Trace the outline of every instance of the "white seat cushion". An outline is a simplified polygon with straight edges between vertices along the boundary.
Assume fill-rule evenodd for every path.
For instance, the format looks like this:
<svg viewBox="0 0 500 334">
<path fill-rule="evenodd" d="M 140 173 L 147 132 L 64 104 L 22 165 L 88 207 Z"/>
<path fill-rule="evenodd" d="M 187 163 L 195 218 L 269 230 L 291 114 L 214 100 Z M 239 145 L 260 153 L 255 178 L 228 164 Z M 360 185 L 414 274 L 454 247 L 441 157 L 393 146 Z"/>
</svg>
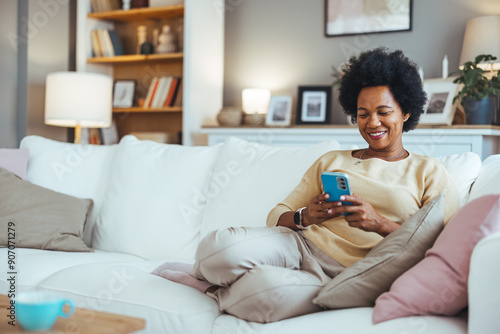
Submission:
<svg viewBox="0 0 500 334">
<path fill-rule="evenodd" d="M 135 256 L 125 254 L 96 251 L 91 253 L 83 252 L 72 252 L 54 251 L 23 248 L 16 248 L 16 270 L 19 274 L 17 277 L 17 285 L 25 287 L 34 287 L 45 279 L 58 272 L 67 268 L 79 265 L 93 263 L 122 262 L 138 261 L 142 259 Z M 7 259 L 7 248 L 0 248 L 0 258 Z M 6 283 L 6 275 L 0 276 L 0 286 Z M 3 261 L 2 266 L 7 265 L 7 261 Z M 5 268 L 4 272 L 12 271 Z M 2 289 L 1 291 L 7 291 Z"/>
<path fill-rule="evenodd" d="M 271 323 L 264 324 L 247 322 L 230 315 L 221 315 L 216 320 L 211 334 L 243 333 L 262 334 L 274 334 L 278 333 L 297 334 L 311 333 L 320 334 L 340 333 L 345 334 L 360 334 L 364 333 L 377 334 L 401 333 L 452 334 L 467 334 L 467 318 L 430 316 L 400 318 L 375 325 L 372 322 L 373 308 L 369 307 L 353 308 L 319 312 Z M 262 311 L 272 310 L 272 302 Z"/>
<path fill-rule="evenodd" d="M 73 299 L 76 305 L 80 307 L 144 318 L 146 322 L 146 330 L 140 332 L 153 334 L 164 333 L 210 333 L 214 320 L 220 313 L 217 303 L 211 298 L 196 289 L 175 283 L 151 274 L 152 270 L 160 263 L 153 261 L 140 261 L 125 263 L 99 263 L 78 265 L 60 271 L 46 279 L 40 284 L 40 288 L 61 292 L 67 297 Z"/>
</svg>

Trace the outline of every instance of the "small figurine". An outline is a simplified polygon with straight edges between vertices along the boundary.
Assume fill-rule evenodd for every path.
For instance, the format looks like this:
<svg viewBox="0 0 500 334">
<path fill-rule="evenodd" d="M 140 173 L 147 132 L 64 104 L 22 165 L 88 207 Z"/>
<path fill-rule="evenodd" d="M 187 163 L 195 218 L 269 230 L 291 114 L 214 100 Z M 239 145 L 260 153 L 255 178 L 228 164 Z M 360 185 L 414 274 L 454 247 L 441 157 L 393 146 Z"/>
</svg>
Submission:
<svg viewBox="0 0 500 334">
<path fill-rule="evenodd" d="M 172 33 L 171 28 L 169 25 L 165 25 L 162 27 L 162 31 L 161 33 L 158 37 L 158 43 L 156 49 L 156 53 L 171 53 L 176 51 L 177 49 L 175 43 L 175 36 L 173 32 Z"/>
<path fill-rule="evenodd" d="M 123 10 L 130 10 L 131 8 L 131 0 L 123 0 Z"/>
</svg>

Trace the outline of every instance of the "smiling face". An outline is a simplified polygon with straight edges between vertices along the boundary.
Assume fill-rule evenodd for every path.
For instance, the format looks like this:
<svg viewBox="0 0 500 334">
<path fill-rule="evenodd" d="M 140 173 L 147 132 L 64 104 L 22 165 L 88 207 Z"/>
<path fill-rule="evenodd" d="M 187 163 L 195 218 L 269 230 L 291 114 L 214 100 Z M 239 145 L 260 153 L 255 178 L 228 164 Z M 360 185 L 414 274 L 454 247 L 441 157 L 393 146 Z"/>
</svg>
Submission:
<svg viewBox="0 0 500 334">
<path fill-rule="evenodd" d="M 402 136 L 402 132 L 404 121 L 411 115 L 403 113 L 398 103 L 394 98 L 388 86 L 364 87 L 358 95 L 357 106 L 357 123 L 360 133 L 369 146 L 368 152 L 381 158 L 395 156 L 403 151 Z"/>
</svg>

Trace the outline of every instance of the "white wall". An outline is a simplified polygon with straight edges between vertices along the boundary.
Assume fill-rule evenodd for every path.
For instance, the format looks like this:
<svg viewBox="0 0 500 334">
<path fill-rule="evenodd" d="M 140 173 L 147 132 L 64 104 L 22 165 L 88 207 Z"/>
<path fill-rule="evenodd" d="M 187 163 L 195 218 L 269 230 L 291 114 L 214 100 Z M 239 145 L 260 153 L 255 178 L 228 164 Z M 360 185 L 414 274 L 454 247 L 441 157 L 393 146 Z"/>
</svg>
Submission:
<svg viewBox="0 0 500 334">
<path fill-rule="evenodd" d="M 215 7 L 225 3 L 224 106 L 241 106 L 241 92 L 242 88 L 258 86 L 270 88 L 274 94 L 289 94 L 296 97 L 297 86 L 309 84 L 331 84 L 331 66 L 337 66 L 347 59 L 350 50 L 357 52 L 381 45 L 402 49 L 411 58 L 424 68 L 426 78 L 438 77 L 441 72 L 441 61 L 445 53 L 449 56 L 450 72 L 457 68 L 466 21 L 470 18 L 483 15 L 500 14 L 500 0 L 413 0 L 413 30 L 409 32 L 390 33 L 374 35 L 324 38 L 324 0 L 232 0 L 211 2 Z M 68 68 L 68 0 L 29 0 L 29 12 L 26 21 L 34 24 L 38 31 L 29 37 L 28 60 L 28 108 L 27 133 L 41 135 L 59 140 L 66 140 L 66 129 L 43 125 L 44 81 L 47 73 Z M 7 32 L 16 31 L 17 19 L 17 1 L 0 1 L 0 32 L 3 37 L 0 41 L 0 97 L 2 101 L 0 109 L 0 147 L 17 147 L 16 134 L 16 70 L 17 59 L 14 51 L 5 38 Z M 337 102 L 333 106 L 333 122 L 343 124 L 345 119 Z M 202 122 L 210 124 L 210 119 Z"/>
<path fill-rule="evenodd" d="M 17 146 L 16 139 L 16 103 L 17 81 L 17 54 L 15 46 L 10 42 L 9 37 L 15 36 L 17 29 L 17 2 L 13 1 L 0 1 L 0 11 L 1 15 L 0 22 L 0 49 L 0 91 L 0 112 L 0 147 L 7 148 L 13 148 Z"/>
<path fill-rule="evenodd" d="M 18 1 L 0 1 L 0 32 L 2 37 L 0 41 L 0 97 L 2 102 L 0 109 L 0 147 L 10 148 L 18 146 L 20 138 L 33 134 L 43 136 L 57 140 L 66 141 L 67 137 L 67 132 L 66 128 L 55 127 L 44 125 L 44 107 L 45 79 L 47 74 L 54 71 L 68 70 L 69 58 L 69 0 L 30 0 L 22 5 L 25 11 L 18 13 Z M 26 48 L 17 52 L 14 46 L 19 39 Z M 18 35 L 18 24 L 22 27 Z"/>
<path fill-rule="evenodd" d="M 296 97 L 297 85 L 328 85 L 332 83 L 331 66 L 338 66 L 353 54 L 382 45 L 403 50 L 406 54 L 424 69 L 426 79 L 441 76 L 441 65 L 444 54 L 448 55 L 451 72 L 457 69 L 466 21 L 470 18 L 483 15 L 500 14 L 500 0 L 413 0 L 413 29 L 409 32 L 401 32 L 329 38 L 324 36 L 324 0 L 239 0 L 226 2 L 224 106 L 241 106 L 241 89 L 256 86 L 270 89 L 275 94 L 287 94 Z M 339 125 L 345 122 L 345 118 L 337 101 L 334 102 L 332 120 Z"/>
<path fill-rule="evenodd" d="M 69 1 L 65 0 L 29 0 L 29 7 L 28 20 L 31 31 L 28 46 L 28 104 L 27 135 L 38 135 L 61 141 L 66 141 L 67 137 L 67 128 L 50 126 L 44 124 L 45 82 L 47 74 L 57 71 L 64 71 L 68 70 L 69 55 Z"/>
</svg>

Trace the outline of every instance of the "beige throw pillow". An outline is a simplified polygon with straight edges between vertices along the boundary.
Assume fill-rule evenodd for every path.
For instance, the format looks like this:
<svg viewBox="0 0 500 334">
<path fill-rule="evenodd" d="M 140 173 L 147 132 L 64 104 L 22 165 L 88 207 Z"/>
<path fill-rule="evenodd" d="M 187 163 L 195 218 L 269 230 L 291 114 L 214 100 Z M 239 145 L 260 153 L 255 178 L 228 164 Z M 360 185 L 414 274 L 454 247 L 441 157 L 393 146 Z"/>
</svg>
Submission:
<svg viewBox="0 0 500 334">
<path fill-rule="evenodd" d="M 419 210 L 395 231 L 386 237 L 369 252 L 366 257 L 347 268 L 328 283 L 319 293 L 313 302 L 323 307 L 335 309 L 341 308 L 374 306 L 375 301 L 378 296 L 389 289 L 394 280 L 424 258 L 425 252 L 431 247 L 442 230 L 444 225 L 443 210 L 444 195 L 440 195 Z"/>
<path fill-rule="evenodd" d="M 87 252 L 92 251 L 82 240 L 86 219 L 92 207 L 92 199 L 81 199 L 53 191 L 33 184 L 20 178 L 6 169 L 0 168 L 0 227 L 2 231 L 0 235 L 0 247 L 14 246 L 18 248 L 34 248 L 48 250 L 71 251 L 82 251 Z"/>
</svg>

